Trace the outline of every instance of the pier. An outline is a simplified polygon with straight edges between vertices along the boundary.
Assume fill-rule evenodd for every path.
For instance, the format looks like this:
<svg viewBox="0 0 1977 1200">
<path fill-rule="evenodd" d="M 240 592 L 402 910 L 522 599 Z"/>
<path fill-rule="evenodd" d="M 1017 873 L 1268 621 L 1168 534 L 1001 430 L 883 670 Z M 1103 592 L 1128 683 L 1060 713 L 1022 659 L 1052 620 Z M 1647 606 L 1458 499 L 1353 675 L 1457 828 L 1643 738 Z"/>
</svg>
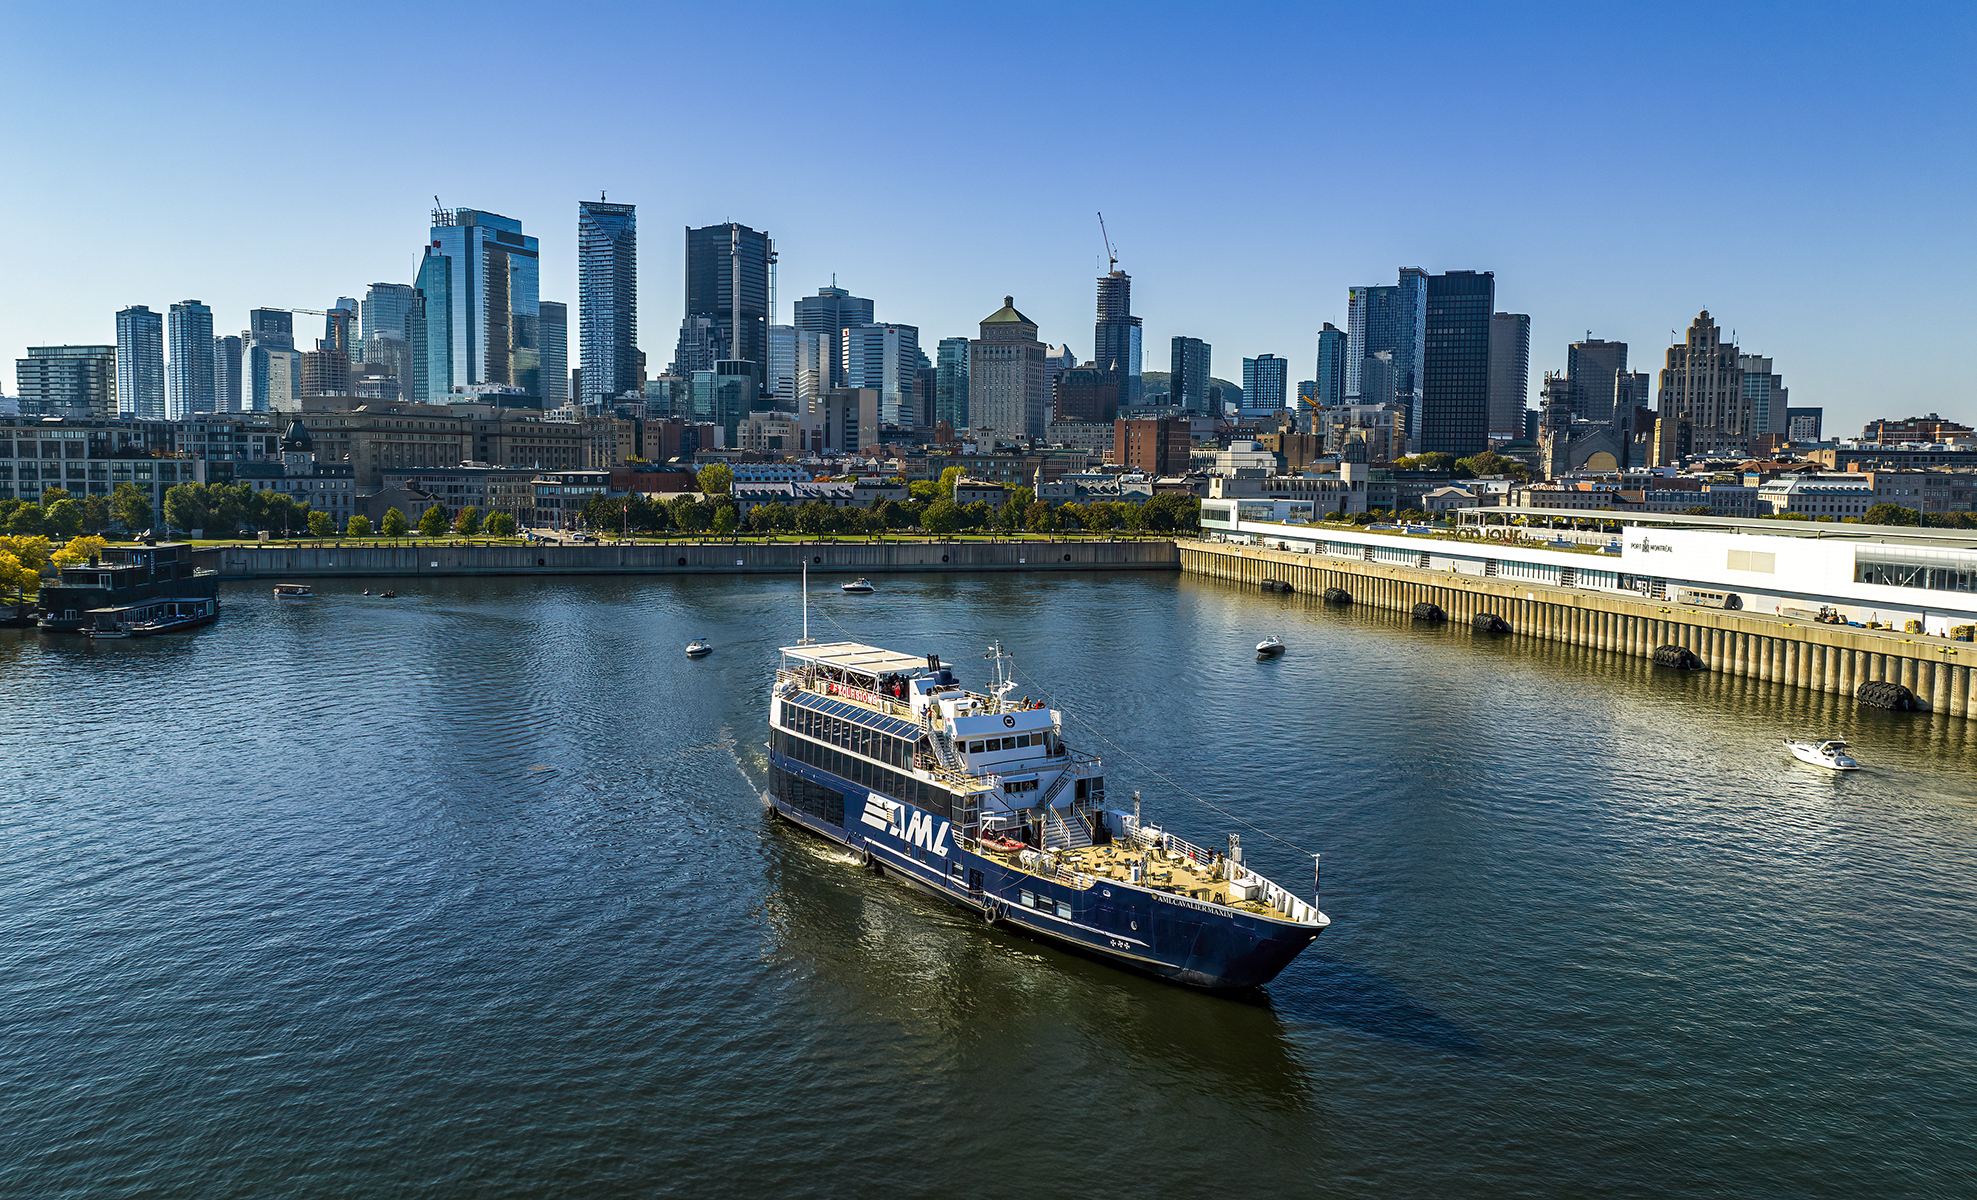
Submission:
<svg viewBox="0 0 1977 1200">
<path fill-rule="evenodd" d="M 1183 571 L 1247 585 L 1286 584 L 1295 592 L 1315 597 L 1334 587 L 1350 594 L 1352 603 L 1409 613 L 1419 604 L 1435 604 L 1451 622 L 1469 624 L 1481 613 L 1499 616 L 1513 634 L 1648 658 L 1661 646 L 1683 646 L 1699 657 L 1705 670 L 1852 697 L 1864 683 L 1887 681 L 1909 688 L 1921 709 L 1968 718 L 1977 708 L 1972 666 L 1977 663 L 1977 645 L 1934 637 L 1825 624 L 1755 612 L 1709 609 L 1656 599 L 1566 588 L 1532 581 L 1471 575 L 1314 553 L 1184 539 L 1176 543 Z"/>
</svg>

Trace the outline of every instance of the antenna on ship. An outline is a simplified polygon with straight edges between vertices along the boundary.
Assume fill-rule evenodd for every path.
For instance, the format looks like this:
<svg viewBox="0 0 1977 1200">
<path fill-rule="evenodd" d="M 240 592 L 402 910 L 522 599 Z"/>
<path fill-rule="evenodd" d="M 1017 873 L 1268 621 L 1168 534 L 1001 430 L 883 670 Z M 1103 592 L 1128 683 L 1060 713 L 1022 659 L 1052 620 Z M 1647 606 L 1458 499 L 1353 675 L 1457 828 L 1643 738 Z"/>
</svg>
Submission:
<svg viewBox="0 0 1977 1200">
<path fill-rule="evenodd" d="M 802 596 L 803 630 L 802 644 L 809 644 L 810 640 L 808 632 L 807 578 L 807 569 L 808 565 L 806 561 L 803 565 L 802 582 Z"/>
<path fill-rule="evenodd" d="M 996 699 L 996 712 L 1003 712 L 1006 707 L 1006 695 L 1017 686 L 1016 681 L 1007 676 L 1006 664 L 1010 657 L 1002 649 L 999 642 L 992 643 L 989 651 L 984 657 L 993 660 L 996 681 L 991 690 Z"/>
<path fill-rule="evenodd" d="M 1312 856 L 1314 860 L 1314 898 L 1313 905 L 1314 909 L 1319 907 L 1319 894 L 1321 881 L 1320 864 L 1321 855 L 1314 852 Z"/>
</svg>

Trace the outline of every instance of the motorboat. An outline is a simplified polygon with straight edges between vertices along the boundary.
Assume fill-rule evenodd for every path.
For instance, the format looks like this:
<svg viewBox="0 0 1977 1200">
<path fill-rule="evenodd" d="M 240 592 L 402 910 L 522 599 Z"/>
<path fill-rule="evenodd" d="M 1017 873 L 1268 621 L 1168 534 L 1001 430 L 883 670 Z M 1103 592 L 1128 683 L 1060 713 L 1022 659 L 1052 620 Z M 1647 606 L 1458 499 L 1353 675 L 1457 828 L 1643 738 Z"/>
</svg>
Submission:
<svg viewBox="0 0 1977 1200">
<path fill-rule="evenodd" d="M 873 593 L 876 589 L 868 579 L 861 577 L 853 581 L 842 584 L 841 589 L 844 593 L 863 594 Z"/>
<path fill-rule="evenodd" d="M 273 588 L 273 593 L 277 599 L 304 599 L 313 597 L 312 587 L 307 584 L 278 584 Z"/>
<path fill-rule="evenodd" d="M 685 654 L 690 658 L 697 658 L 704 657 L 711 653 L 712 647 L 703 639 L 695 639 L 685 648 Z"/>
<path fill-rule="evenodd" d="M 1256 653 L 1259 660 L 1277 657 L 1285 653 L 1287 647 L 1280 639 L 1274 635 L 1257 644 Z"/>
<path fill-rule="evenodd" d="M 1847 752 L 1848 748 L 1846 741 L 1837 739 L 1829 739 L 1815 742 L 1786 740 L 1783 744 L 1795 757 L 1804 762 L 1838 771 L 1859 770 L 1861 765 Z"/>
</svg>

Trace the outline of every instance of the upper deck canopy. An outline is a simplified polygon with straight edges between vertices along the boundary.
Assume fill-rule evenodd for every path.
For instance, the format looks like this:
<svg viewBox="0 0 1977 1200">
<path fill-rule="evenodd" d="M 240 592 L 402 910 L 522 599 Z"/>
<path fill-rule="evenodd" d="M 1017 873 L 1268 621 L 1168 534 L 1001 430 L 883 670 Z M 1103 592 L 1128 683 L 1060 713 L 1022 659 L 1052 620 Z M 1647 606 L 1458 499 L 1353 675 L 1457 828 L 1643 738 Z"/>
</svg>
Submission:
<svg viewBox="0 0 1977 1200">
<path fill-rule="evenodd" d="M 848 641 L 782 647 L 782 653 L 788 659 L 834 668 L 849 673 L 875 677 L 896 673 L 905 674 L 928 668 L 928 659 L 923 656 L 913 656 Z"/>
</svg>

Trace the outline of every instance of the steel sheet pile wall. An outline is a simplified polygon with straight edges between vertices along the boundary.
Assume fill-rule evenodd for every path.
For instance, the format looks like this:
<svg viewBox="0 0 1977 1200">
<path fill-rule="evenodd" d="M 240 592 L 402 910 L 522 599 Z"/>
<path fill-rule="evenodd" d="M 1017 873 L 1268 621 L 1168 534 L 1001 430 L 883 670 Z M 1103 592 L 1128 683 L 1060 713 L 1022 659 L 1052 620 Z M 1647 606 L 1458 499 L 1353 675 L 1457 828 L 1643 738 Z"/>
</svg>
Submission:
<svg viewBox="0 0 1977 1200">
<path fill-rule="evenodd" d="M 1761 614 L 1694 608 L 1658 600 L 1558 588 L 1536 583 L 1370 563 L 1362 560 L 1198 541 L 1177 542 L 1183 571 L 1260 587 L 1267 579 L 1289 583 L 1298 592 L 1315 598 L 1329 587 L 1345 589 L 1356 603 L 1407 613 L 1423 601 L 1440 606 L 1452 621 L 1469 624 L 1478 613 L 1493 613 L 1508 622 L 1514 634 L 1535 636 L 1578 646 L 1650 658 L 1659 645 L 1684 645 L 1703 659 L 1708 670 L 1850 696 L 1865 682 L 1885 680 L 1908 686 L 1924 709 L 1967 718 L 1977 709 L 1972 663 L 1977 663 L 1977 647 L 1970 643 L 1777 618 Z"/>
</svg>

